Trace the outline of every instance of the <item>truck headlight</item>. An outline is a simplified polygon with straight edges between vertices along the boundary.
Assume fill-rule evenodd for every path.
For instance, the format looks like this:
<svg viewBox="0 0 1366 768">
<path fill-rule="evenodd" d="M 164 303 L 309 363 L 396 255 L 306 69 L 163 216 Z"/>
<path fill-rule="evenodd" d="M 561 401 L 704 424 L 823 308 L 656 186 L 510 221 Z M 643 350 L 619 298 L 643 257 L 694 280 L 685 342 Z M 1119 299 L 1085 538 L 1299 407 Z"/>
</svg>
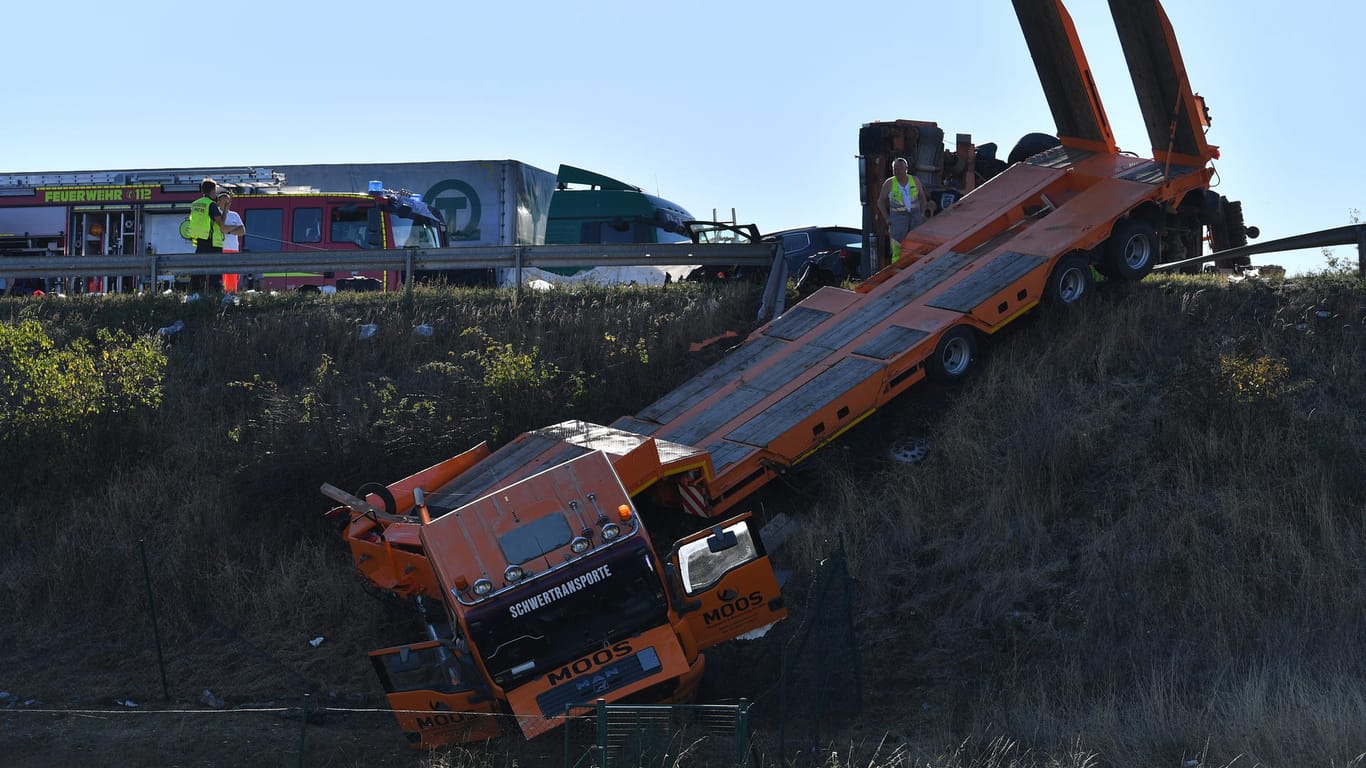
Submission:
<svg viewBox="0 0 1366 768">
<path fill-rule="evenodd" d="M 620 527 L 614 523 L 606 523 L 601 530 L 603 541 L 611 541 L 618 537 L 620 533 Z"/>
<path fill-rule="evenodd" d="M 519 581 L 524 577 L 525 573 L 521 566 L 513 565 L 507 568 L 504 573 L 504 579 L 509 583 L 513 583 Z"/>
<path fill-rule="evenodd" d="M 581 554 L 589 549 L 590 543 L 588 539 L 580 536 L 573 539 L 570 544 L 572 552 L 576 554 Z"/>
<path fill-rule="evenodd" d="M 481 596 L 489 595 L 493 588 L 493 584 L 488 578 L 479 578 L 473 585 L 473 590 L 476 595 Z"/>
</svg>

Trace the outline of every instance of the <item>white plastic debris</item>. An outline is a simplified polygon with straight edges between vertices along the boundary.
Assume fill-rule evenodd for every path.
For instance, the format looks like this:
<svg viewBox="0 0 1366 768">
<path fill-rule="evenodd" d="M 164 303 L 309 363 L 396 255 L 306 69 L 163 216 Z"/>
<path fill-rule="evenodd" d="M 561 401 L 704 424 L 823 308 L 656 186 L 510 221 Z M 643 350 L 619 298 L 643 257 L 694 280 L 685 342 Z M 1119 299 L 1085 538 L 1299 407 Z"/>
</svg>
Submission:
<svg viewBox="0 0 1366 768">
<path fill-rule="evenodd" d="M 427 337 L 431 337 L 434 332 L 432 326 L 425 324 L 421 324 L 416 326 L 415 326 L 412 332 L 414 336 Z"/>
<path fill-rule="evenodd" d="M 359 338 L 364 339 L 372 338 L 378 331 L 378 324 L 364 324 L 360 326 Z"/>
<path fill-rule="evenodd" d="M 324 636 L 318 636 L 309 641 L 310 645 L 316 648 L 320 646 L 324 641 Z"/>
<path fill-rule="evenodd" d="M 180 331 L 184 328 L 184 324 L 183 320 L 178 320 L 168 326 L 162 327 L 158 329 L 158 334 L 162 336 L 168 336 L 176 333 Z"/>
<path fill-rule="evenodd" d="M 204 689 L 198 697 L 198 701 L 205 706 L 213 708 L 223 708 L 227 704 L 224 700 L 218 697 L 209 689 Z"/>
<path fill-rule="evenodd" d="M 116 701 L 117 704 L 128 708 L 135 708 L 138 706 L 135 702 L 130 699 L 126 699 L 122 700 Z"/>
<path fill-rule="evenodd" d="M 190 303 L 198 301 L 200 299 L 200 295 L 197 293 L 187 294 L 182 300 L 182 303 Z"/>
</svg>

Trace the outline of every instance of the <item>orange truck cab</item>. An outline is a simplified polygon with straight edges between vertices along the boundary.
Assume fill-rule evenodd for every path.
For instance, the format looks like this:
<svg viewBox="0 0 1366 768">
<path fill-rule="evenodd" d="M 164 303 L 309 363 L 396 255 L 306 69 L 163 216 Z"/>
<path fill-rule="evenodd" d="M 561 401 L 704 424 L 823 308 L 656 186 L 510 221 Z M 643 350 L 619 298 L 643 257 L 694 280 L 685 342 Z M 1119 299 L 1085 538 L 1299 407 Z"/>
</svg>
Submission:
<svg viewBox="0 0 1366 768">
<path fill-rule="evenodd" d="M 776 577 L 747 514 L 702 530 L 662 550 L 653 543 L 607 452 L 593 449 L 462 504 L 458 502 L 472 477 L 451 474 L 461 462 L 440 464 L 373 495 L 385 511 L 358 503 L 334 511 L 348 514 L 347 533 L 358 566 L 378 581 L 403 575 L 388 586 L 426 605 L 428 641 L 372 652 L 371 657 L 401 727 L 415 747 L 483 739 L 502 733 L 502 715 L 512 715 L 524 736 L 533 737 L 561 725 L 568 708 L 600 700 L 657 703 L 690 699 L 704 670 L 703 649 L 777 622 L 786 615 Z M 413 506 L 397 515 L 396 495 Z M 438 600 L 445 610 L 433 618 Z"/>
</svg>

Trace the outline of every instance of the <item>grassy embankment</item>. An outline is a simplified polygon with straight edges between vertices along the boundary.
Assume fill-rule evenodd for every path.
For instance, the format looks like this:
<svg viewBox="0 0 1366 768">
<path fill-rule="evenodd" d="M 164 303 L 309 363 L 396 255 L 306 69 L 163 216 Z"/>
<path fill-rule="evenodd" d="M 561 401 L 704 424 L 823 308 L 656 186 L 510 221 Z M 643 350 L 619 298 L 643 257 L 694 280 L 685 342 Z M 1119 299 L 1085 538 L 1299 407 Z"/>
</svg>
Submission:
<svg viewBox="0 0 1366 768">
<path fill-rule="evenodd" d="M 1154 278 L 1132 289 L 1104 291 L 1076 313 L 1035 317 L 1002 334 L 976 376 L 946 397 L 908 396 L 820 454 L 791 479 L 810 489 L 809 508 L 791 510 L 805 525 L 783 558 L 798 568 L 838 532 L 847 541 L 860 586 L 856 614 L 869 693 L 860 726 L 831 747 L 830 764 L 1035 765 L 1351 765 L 1366 751 L 1366 570 L 1366 288 L 1337 275 L 1285 283 L 1228 285 L 1205 278 Z M 18 662 L 1 688 L 69 702 L 105 703 L 136 686 L 148 700 L 158 694 L 137 543 L 146 543 L 172 679 L 188 698 L 207 687 L 237 703 L 294 695 L 302 688 L 374 692 L 365 650 L 412 640 L 410 629 L 363 596 L 343 549 L 322 520 L 318 484 L 391 480 L 472 445 L 572 417 L 604 422 L 638 409 L 707 362 L 686 344 L 750 325 L 751 309 L 740 294 L 701 298 L 697 286 L 531 296 L 516 306 L 497 293 L 419 293 L 411 302 L 379 296 L 259 299 L 240 306 L 183 305 L 166 298 L 0 302 L 0 370 L 6 438 L 0 452 L 13 493 L 4 506 L 3 582 L 0 651 Z M 885 447 L 910 431 L 930 439 L 929 458 L 910 467 L 885 460 Z M 179 318 L 187 325 L 165 343 L 133 340 Z M 374 753 L 337 753 L 338 761 L 387 762 Z M 418 322 L 434 327 L 430 338 L 409 333 Z M 359 338 L 361 323 L 380 326 L 374 338 Z M 127 338 L 97 338 L 98 328 L 126 332 Z"/>
</svg>

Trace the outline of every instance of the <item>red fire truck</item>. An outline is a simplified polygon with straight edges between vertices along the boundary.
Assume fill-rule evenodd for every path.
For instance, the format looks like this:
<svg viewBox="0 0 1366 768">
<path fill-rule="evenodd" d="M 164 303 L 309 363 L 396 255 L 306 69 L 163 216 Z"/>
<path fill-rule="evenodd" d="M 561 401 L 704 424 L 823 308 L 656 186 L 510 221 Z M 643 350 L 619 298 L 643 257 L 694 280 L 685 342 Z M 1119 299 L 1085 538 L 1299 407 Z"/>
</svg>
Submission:
<svg viewBox="0 0 1366 768">
<path fill-rule="evenodd" d="M 0 277 L 5 257 L 121 255 L 187 253 L 194 247 L 179 234 L 203 178 L 212 178 L 234 194 L 233 208 L 242 218 L 248 232 L 241 250 L 256 252 L 292 252 L 444 246 L 442 218 L 415 194 L 384 189 L 376 182 L 368 193 L 329 193 L 310 188 L 287 186 L 283 173 L 257 168 L 187 168 L 137 171 L 94 171 L 0 175 Z M 328 291 L 337 289 L 398 288 L 403 278 L 397 271 L 358 274 L 350 272 L 272 273 L 246 276 L 248 286 L 268 290 Z M 41 279 L 10 286 L 10 292 L 67 291 L 74 293 L 131 291 L 149 288 L 149 277 L 93 275 L 69 280 Z M 158 282 L 177 280 L 172 276 L 159 276 Z"/>
</svg>

